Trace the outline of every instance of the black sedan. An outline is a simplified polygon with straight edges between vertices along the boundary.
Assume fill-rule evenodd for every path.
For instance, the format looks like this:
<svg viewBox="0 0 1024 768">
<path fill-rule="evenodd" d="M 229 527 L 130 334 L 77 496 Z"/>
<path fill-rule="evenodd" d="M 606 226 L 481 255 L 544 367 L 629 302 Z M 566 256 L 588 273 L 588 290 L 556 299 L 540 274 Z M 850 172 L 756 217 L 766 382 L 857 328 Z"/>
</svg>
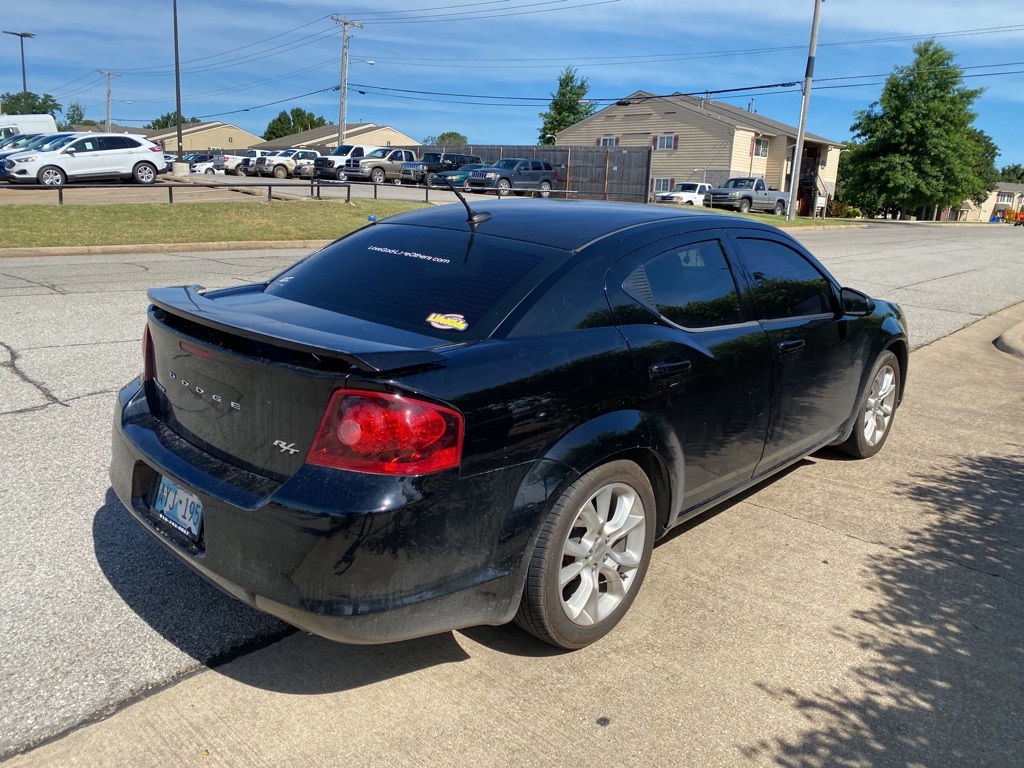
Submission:
<svg viewBox="0 0 1024 768">
<path fill-rule="evenodd" d="M 349 643 L 387 642 L 476 625 L 516 621 L 531 633 L 562 648 L 580 648 L 602 637 L 621 619 L 638 593 L 656 540 L 675 526 L 827 445 L 867 458 L 883 447 L 903 392 L 908 360 L 907 329 L 900 308 L 839 285 L 809 252 L 775 227 L 716 214 L 637 205 L 527 200 L 503 201 L 486 214 L 456 204 L 420 210 L 371 224 L 321 249 L 265 283 L 208 291 L 199 286 L 152 289 L 144 338 L 144 371 L 118 394 L 110 478 L 115 492 L 142 525 L 193 569 L 240 600 L 311 632 Z"/>
</svg>

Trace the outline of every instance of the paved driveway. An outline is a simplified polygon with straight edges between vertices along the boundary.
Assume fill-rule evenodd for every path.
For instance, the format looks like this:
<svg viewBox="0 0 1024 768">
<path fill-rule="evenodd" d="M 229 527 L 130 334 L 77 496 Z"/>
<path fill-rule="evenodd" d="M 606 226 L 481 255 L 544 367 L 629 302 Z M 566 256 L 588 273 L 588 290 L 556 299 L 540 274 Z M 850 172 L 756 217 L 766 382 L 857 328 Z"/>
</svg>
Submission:
<svg viewBox="0 0 1024 768">
<path fill-rule="evenodd" d="M 1024 489 L 1022 363 L 994 350 L 990 340 L 1024 314 L 985 316 L 1024 299 L 1020 229 L 978 227 L 950 229 L 889 225 L 865 230 L 799 234 L 845 282 L 905 302 L 917 348 L 971 323 L 969 330 L 913 354 L 909 395 L 885 452 L 867 463 L 817 456 L 660 544 L 641 598 L 622 627 L 600 644 L 575 654 L 553 654 L 511 628 L 481 628 L 378 649 L 344 647 L 304 636 L 221 595 L 152 544 L 112 496 L 106 478 L 113 391 L 138 372 L 146 286 L 197 282 L 219 287 L 267 277 L 302 254 L 287 251 L 22 258 L 0 260 L 0 575 L 0 755 L 56 734 L 210 664 L 236 660 L 177 684 L 103 722 L 15 760 L 13 764 L 184 764 L 203 760 L 202 750 L 228 765 L 317 764 L 340 756 L 359 764 L 566 765 L 587 761 L 628 765 L 1010 765 L 1021 750 L 1024 531 L 1016 515 Z M 247 652 L 287 634 L 287 641 L 255 653 Z"/>
</svg>

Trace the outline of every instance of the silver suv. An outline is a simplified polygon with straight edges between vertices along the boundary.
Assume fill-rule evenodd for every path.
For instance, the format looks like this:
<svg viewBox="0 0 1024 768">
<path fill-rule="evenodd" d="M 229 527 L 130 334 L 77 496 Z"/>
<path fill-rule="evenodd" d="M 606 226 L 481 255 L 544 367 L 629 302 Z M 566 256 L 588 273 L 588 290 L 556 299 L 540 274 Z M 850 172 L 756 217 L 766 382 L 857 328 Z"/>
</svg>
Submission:
<svg viewBox="0 0 1024 768">
<path fill-rule="evenodd" d="M 70 180 L 97 179 L 131 179 L 142 184 L 151 184 L 165 168 L 162 148 L 138 136 L 109 133 L 80 133 L 64 135 L 38 148 L 10 155 L 6 162 L 6 178 L 11 182 L 34 183 L 50 186 L 62 186 Z"/>
</svg>

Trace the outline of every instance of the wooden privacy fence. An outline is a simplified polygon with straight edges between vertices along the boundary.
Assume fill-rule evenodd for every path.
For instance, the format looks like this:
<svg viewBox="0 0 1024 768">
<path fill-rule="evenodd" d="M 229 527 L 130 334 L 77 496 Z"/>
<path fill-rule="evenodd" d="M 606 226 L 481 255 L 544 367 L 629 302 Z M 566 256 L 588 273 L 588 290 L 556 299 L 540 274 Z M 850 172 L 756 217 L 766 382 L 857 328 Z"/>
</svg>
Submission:
<svg viewBox="0 0 1024 768">
<path fill-rule="evenodd" d="M 651 147 L 622 147 L 515 145 L 433 146 L 396 147 L 412 149 L 419 157 L 425 152 L 443 151 L 477 155 L 486 163 L 509 157 L 537 158 L 550 162 L 559 174 L 555 189 L 567 198 L 647 202 L 650 198 Z M 330 147 L 316 148 L 325 154 L 330 152 Z"/>
</svg>

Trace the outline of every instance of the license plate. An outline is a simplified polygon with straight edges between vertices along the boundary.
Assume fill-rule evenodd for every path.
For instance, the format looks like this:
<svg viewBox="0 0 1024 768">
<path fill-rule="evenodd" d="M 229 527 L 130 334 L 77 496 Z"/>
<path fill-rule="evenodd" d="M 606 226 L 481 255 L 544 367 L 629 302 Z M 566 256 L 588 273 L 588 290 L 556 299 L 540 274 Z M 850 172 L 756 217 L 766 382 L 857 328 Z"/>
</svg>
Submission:
<svg viewBox="0 0 1024 768">
<path fill-rule="evenodd" d="M 198 497 L 182 488 L 166 477 L 161 477 L 157 490 L 153 506 L 155 512 L 177 529 L 194 539 L 198 539 L 202 517 L 202 504 Z"/>
</svg>

